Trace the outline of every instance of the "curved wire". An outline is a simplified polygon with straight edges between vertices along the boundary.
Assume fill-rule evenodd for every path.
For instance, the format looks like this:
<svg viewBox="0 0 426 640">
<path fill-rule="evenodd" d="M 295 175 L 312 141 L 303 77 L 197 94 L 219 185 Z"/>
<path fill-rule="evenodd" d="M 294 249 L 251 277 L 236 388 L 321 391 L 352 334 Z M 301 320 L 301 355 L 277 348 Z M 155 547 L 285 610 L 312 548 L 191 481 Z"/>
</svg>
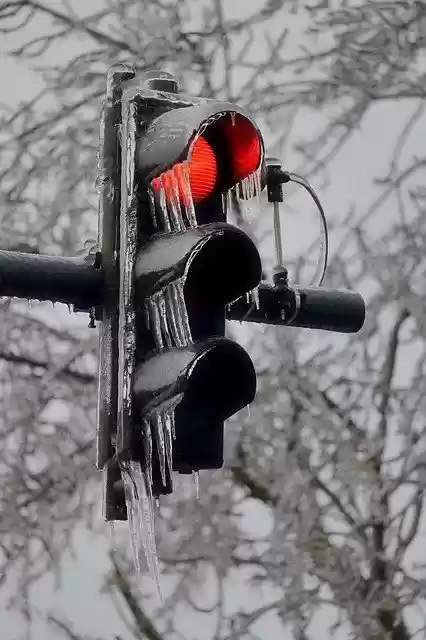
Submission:
<svg viewBox="0 0 426 640">
<path fill-rule="evenodd" d="M 320 254 L 318 258 L 317 267 L 311 282 L 309 286 L 314 286 L 318 287 L 322 285 L 325 275 L 328 263 L 329 251 L 329 240 L 327 222 L 324 210 L 312 186 L 308 183 L 306 179 L 296 173 L 286 172 L 290 181 L 298 184 L 304 187 L 316 204 L 319 213 L 320 221 Z"/>
</svg>

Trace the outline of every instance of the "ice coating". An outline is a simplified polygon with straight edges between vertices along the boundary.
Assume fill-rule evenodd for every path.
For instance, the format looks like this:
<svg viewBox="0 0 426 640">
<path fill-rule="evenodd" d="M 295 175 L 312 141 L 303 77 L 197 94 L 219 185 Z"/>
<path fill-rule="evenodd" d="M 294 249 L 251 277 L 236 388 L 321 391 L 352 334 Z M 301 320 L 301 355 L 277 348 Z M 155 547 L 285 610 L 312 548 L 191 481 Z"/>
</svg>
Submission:
<svg viewBox="0 0 426 640">
<path fill-rule="evenodd" d="M 258 311 L 260 308 L 259 288 L 257 287 L 251 292 L 250 296 L 251 294 L 252 301 L 255 306 L 255 307 Z"/>
<path fill-rule="evenodd" d="M 161 596 L 158 561 L 156 547 L 154 521 L 153 499 L 151 485 L 147 471 L 143 471 L 139 462 L 131 461 L 122 466 L 122 471 L 131 542 L 135 567 L 138 574 L 141 570 L 141 552 L 145 556 L 149 570 L 157 589 L 157 593 Z"/>
<path fill-rule="evenodd" d="M 163 486 L 173 480 L 173 441 L 175 437 L 175 411 L 183 396 L 178 395 L 140 416 L 140 435 L 143 443 L 144 457 L 143 462 L 129 461 L 121 465 L 133 555 L 137 573 L 141 571 L 141 554 L 145 555 L 149 571 L 159 591 L 159 573 L 154 531 L 153 472 L 152 460 L 154 443 L 157 452 L 160 476 Z M 120 217 L 120 287 L 121 293 L 119 327 L 119 414 L 118 435 L 125 437 L 125 422 L 132 406 L 131 381 L 134 370 L 135 342 L 132 275 L 134 271 L 137 246 L 137 225 L 134 177 L 135 161 L 136 116 L 129 102 L 126 123 L 122 130 L 123 153 L 126 159 L 126 170 L 122 183 L 122 203 Z M 183 162 L 153 179 L 149 191 L 149 211 L 155 231 L 177 233 L 197 227 L 197 221 L 190 181 L 190 162 Z M 145 317 L 158 351 L 191 346 L 193 341 L 184 295 L 185 277 L 181 277 L 147 298 L 145 304 Z M 248 176 L 222 196 L 224 214 L 231 213 L 233 195 L 248 200 L 261 194 L 261 174 L 259 169 Z M 256 290 L 247 294 L 254 304 L 258 305 L 258 294 Z M 193 478 L 197 496 L 199 492 L 198 471 L 194 471 Z M 231 112 L 231 119 L 235 124 L 235 114 Z"/>
<path fill-rule="evenodd" d="M 150 466 L 148 473 L 152 485 L 152 438 L 155 438 L 157 448 L 159 457 L 160 475 L 164 486 L 166 485 L 166 476 L 168 475 L 171 482 L 173 477 L 172 443 L 175 438 L 175 411 L 184 396 L 179 394 L 161 405 L 156 410 L 145 416 L 143 427 L 145 441 L 147 442 L 150 455 L 146 460 L 146 464 Z"/>
<path fill-rule="evenodd" d="M 184 297 L 184 279 L 180 278 L 154 294 L 146 300 L 146 311 L 149 318 L 149 326 L 154 338 L 156 348 L 160 350 L 166 347 L 184 347 L 192 344 L 192 338 L 188 315 Z"/>
<path fill-rule="evenodd" d="M 195 228 L 197 224 L 193 199 L 190 183 L 189 168 L 189 162 L 184 162 L 176 165 L 171 169 L 163 173 L 158 177 L 153 179 L 151 183 L 154 203 L 155 221 L 155 227 L 159 226 L 164 230 L 170 232 L 176 232 L 183 231 L 188 228 Z"/>
<path fill-rule="evenodd" d="M 247 176 L 240 182 L 236 185 L 235 190 L 236 195 L 239 199 L 248 200 L 254 198 L 254 197 L 259 198 L 262 190 L 261 179 L 261 168 L 259 167 L 256 171 L 252 173 Z"/>
<path fill-rule="evenodd" d="M 196 470 L 192 472 L 192 476 L 195 489 L 196 498 L 198 501 L 199 497 L 199 471 Z"/>
</svg>

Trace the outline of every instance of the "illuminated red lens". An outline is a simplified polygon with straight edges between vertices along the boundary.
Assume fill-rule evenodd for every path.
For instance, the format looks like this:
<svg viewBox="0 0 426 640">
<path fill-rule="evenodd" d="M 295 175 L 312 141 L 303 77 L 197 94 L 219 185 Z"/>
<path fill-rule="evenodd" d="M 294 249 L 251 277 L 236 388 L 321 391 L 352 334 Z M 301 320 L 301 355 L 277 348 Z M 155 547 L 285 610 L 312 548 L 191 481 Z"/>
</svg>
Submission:
<svg viewBox="0 0 426 640">
<path fill-rule="evenodd" d="M 261 160 L 261 144 L 259 134 L 253 125 L 245 118 L 236 114 L 234 118 L 230 116 L 223 118 L 222 124 L 225 130 L 225 134 L 230 154 L 235 181 L 241 181 L 259 168 Z"/>
<path fill-rule="evenodd" d="M 192 196 L 193 203 L 199 203 L 211 194 L 215 186 L 217 178 L 217 167 L 215 155 L 211 146 L 203 137 L 199 137 L 194 144 L 192 150 L 190 162 L 176 164 L 173 168 L 163 172 L 159 177 L 152 179 L 152 187 L 157 193 L 163 187 L 166 200 L 172 200 L 178 191 L 180 201 L 188 205 Z M 188 188 L 188 180 L 189 178 L 190 192 Z"/>
<path fill-rule="evenodd" d="M 217 178 L 217 166 L 215 154 L 210 144 L 203 137 L 199 137 L 196 141 L 192 149 L 191 158 L 189 164 L 189 177 L 193 199 L 195 203 L 200 202 L 211 194 L 215 186 Z"/>
</svg>

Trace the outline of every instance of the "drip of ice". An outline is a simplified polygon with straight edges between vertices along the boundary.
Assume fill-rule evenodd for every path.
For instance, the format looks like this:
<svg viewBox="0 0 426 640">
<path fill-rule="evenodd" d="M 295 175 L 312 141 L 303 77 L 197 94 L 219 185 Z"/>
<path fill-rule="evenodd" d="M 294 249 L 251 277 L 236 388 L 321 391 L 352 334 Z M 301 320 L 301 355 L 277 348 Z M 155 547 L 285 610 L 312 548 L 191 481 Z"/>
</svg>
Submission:
<svg viewBox="0 0 426 640">
<path fill-rule="evenodd" d="M 158 226 L 157 221 L 164 231 L 171 232 L 172 230 L 171 224 L 169 219 L 165 188 L 162 175 L 159 177 L 154 179 L 151 184 L 154 194 L 154 212 L 153 216 L 156 221 L 154 226 Z"/>
<path fill-rule="evenodd" d="M 70 315 L 74 312 L 74 306 L 75 305 L 71 304 L 66 305 L 68 306 L 68 310 Z"/>
<path fill-rule="evenodd" d="M 240 182 L 236 185 L 235 189 L 237 197 L 241 199 L 247 200 L 251 199 L 255 197 L 259 198 L 261 191 L 261 169 L 259 168 L 254 172 L 247 176 Z"/>
<path fill-rule="evenodd" d="M 192 338 L 187 309 L 184 297 L 184 279 L 182 278 L 169 284 L 167 288 L 167 300 L 169 301 L 169 305 L 167 309 L 168 313 L 168 318 L 173 320 L 175 322 L 180 344 L 177 346 L 187 346 L 192 343 Z"/>
<path fill-rule="evenodd" d="M 232 211 L 232 189 L 229 190 L 222 194 L 222 203 L 223 211 L 226 216 L 230 214 Z"/>
<path fill-rule="evenodd" d="M 166 454 L 164 432 L 165 430 L 164 417 L 162 412 L 157 412 L 154 416 L 152 423 L 154 435 L 156 442 L 159 459 L 161 477 L 163 486 L 166 486 Z"/>
<path fill-rule="evenodd" d="M 179 394 L 145 417 L 144 422 L 144 438 L 148 440 L 149 456 L 146 457 L 147 476 L 151 487 L 152 481 L 152 434 L 155 439 L 158 452 L 161 478 L 164 486 L 166 486 L 167 470 L 171 483 L 173 476 L 173 463 L 172 459 L 173 451 L 173 441 L 175 438 L 175 412 L 176 408 L 182 399 L 183 395 Z"/>
<path fill-rule="evenodd" d="M 183 203 L 184 211 L 190 227 L 195 229 L 198 225 L 195 210 L 190 182 L 190 168 L 189 163 L 184 163 L 177 166 L 176 169 L 179 173 L 180 179 L 181 191 L 183 199 Z"/>
<path fill-rule="evenodd" d="M 148 319 L 149 327 L 152 331 L 157 349 L 163 349 L 166 345 L 169 349 L 174 346 L 180 347 L 184 347 L 192 344 L 192 336 L 184 296 L 184 279 L 182 278 L 171 283 L 161 290 L 157 292 L 147 299 L 145 309 Z"/>
<path fill-rule="evenodd" d="M 157 302 L 159 314 L 161 332 L 167 346 L 169 348 L 173 347 L 173 343 L 169 327 L 167 311 L 167 306 L 165 296 L 162 291 L 157 297 Z"/>
<path fill-rule="evenodd" d="M 153 224 L 155 231 L 158 227 L 158 225 L 156 215 L 156 202 L 153 189 L 148 189 L 149 209 L 151 216 Z"/>
<path fill-rule="evenodd" d="M 178 232 L 185 229 L 184 223 L 180 206 L 179 189 L 179 185 L 174 171 L 167 171 L 163 176 L 163 183 L 166 188 L 166 200 L 172 227 L 173 230 Z"/>
<path fill-rule="evenodd" d="M 260 304 L 259 289 L 257 286 L 251 293 L 251 295 L 252 301 L 255 306 L 256 310 L 259 310 L 260 308 Z"/>
<path fill-rule="evenodd" d="M 167 466 L 169 470 L 171 480 L 173 477 L 173 467 L 172 454 L 173 450 L 174 428 L 174 421 L 171 414 L 174 413 L 174 407 L 172 412 L 170 410 L 165 411 L 163 418 L 163 428 L 164 438 L 165 454 Z"/>
<path fill-rule="evenodd" d="M 142 551 L 145 556 L 150 574 L 153 579 L 160 597 L 161 597 L 158 561 L 156 548 L 154 524 L 153 498 L 151 485 L 141 467 L 140 463 L 133 461 L 122 466 L 122 471 L 131 542 L 136 572 L 140 574 L 141 568 L 140 560 Z"/>
<path fill-rule="evenodd" d="M 193 228 L 197 227 L 197 223 L 193 199 L 190 182 L 189 163 L 185 162 L 175 165 L 172 169 L 165 172 L 158 177 L 153 179 L 151 183 L 152 189 L 151 200 L 151 214 L 153 215 L 155 227 L 161 226 L 167 232 L 179 232 L 188 228 Z M 186 219 L 185 223 L 184 215 Z"/>
<path fill-rule="evenodd" d="M 155 294 L 147 299 L 146 303 L 148 311 L 149 317 L 149 325 L 154 336 L 156 348 L 160 350 L 164 347 L 163 338 L 161 328 L 160 314 L 159 307 L 158 298 L 161 293 L 159 294 Z"/>
<path fill-rule="evenodd" d="M 151 487 L 152 485 L 152 451 L 153 447 L 152 442 L 152 433 L 151 426 L 149 420 L 143 420 L 142 428 L 143 432 L 143 441 L 145 457 L 145 466 L 147 477 L 147 481 Z"/>
<path fill-rule="evenodd" d="M 110 522 L 109 524 L 109 528 L 111 544 L 111 550 L 113 554 L 117 551 L 116 536 L 116 534 L 114 522 Z"/>
<path fill-rule="evenodd" d="M 182 327 L 179 317 L 179 305 L 177 304 L 175 287 L 171 284 L 165 289 L 166 309 L 169 311 L 168 316 L 169 327 L 175 345 L 179 347 L 185 346 L 185 344 Z"/>
<path fill-rule="evenodd" d="M 231 112 L 230 114 L 231 120 L 232 127 L 233 126 L 235 126 L 236 117 L 236 113 L 235 112 Z"/>
<path fill-rule="evenodd" d="M 32 308 L 32 301 L 30 298 L 28 301 L 28 308 L 31 312 Z M 54 307 L 54 302 L 53 305 Z"/>
<path fill-rule="evenodd" d="M 199 497 L 199 474 L 198 470 L 194 470 L 192 473 L 193 482 L 195 487 L 196 498 L 198 501 Z"/>
<path fill-rule="evenodd" d="M 248 404 L 246 408 L 247 410 L 247 416 L 250 420 L 251 416 L 251 408 L 250 403 L 249 406 Z"/>
</svg>

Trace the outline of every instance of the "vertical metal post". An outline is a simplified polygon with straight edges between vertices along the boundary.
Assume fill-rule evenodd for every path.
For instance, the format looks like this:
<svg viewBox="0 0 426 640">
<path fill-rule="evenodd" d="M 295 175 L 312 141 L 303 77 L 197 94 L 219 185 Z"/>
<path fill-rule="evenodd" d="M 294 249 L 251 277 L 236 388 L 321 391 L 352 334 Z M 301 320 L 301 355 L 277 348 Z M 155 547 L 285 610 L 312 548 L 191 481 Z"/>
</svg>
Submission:
<svg viewBox="0 0 426 640">
<path fill-rule="evenodd" d="M 98 185 L 99 193 L 99 241 L 102 255 L 106 289 L 100 329 L 99 370 L 97 438 L 96 464 L 98 469 L 103 469 L 110 459 L 113 452 L 111 439 L 116 432 L 117 422 L 118 325 L 119 277 L 117 265 L 119 246 L 119 236 L 118 229 L 120 210 L 120 140 L 122 82 L 136 76 L 133 67 L 120 64 L 110 68 L 108 73 L 106 99 L 101 117 Z"/>
</svg>

